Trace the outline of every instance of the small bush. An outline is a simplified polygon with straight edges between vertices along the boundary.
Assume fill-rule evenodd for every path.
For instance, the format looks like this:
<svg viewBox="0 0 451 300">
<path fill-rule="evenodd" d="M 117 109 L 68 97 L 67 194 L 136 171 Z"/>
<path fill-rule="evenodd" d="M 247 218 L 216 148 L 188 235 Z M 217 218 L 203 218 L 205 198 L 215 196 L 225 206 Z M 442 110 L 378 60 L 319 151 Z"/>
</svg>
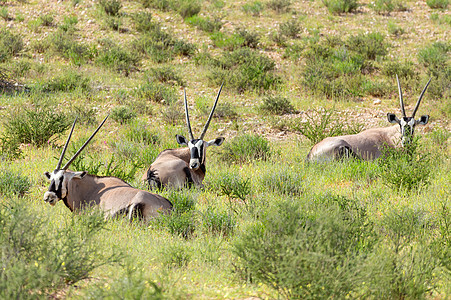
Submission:
<svg viewBox="0 0 451 300">
<path fill-rule="evenodd" d="M 375 60 L 377 56 L 385 56 L 388 52 L 387 48 L 389 45 L 384 42 L 384 36 L 376 31 L 372 33 L 364 34 L 359 34 L 356 36 L 351 36 L 347 41 L 347 45 L 349 49 L 358 53 L 366 58 L 370 60 Z"/>
<path fill-rule="evenodd" d="M 322 0 L 323 4 L 327 7 L 330 13 L 335 14 L 348 13 L 352 12 L 357 9 L 359 5 L 357 1 L 355 0 Z"/>
<path fill-rule="evenodd" d="M 403 28 L 395 24 L 394 22 L 390 21 L 389 20 L 387 27 L 388 25 L 388 32 L 392 35 L 399 37 L 400 36 L 405 32 Z"/>
<path fill-rule="evenodd" d="M 251 194 L 250 178 L 242 178 L 237 174 L 231 174 L 226 174 L 221 177 L 218 182 L 219 187 L 221 191 L 221 194 L 233 199 L 239 199 L 246 202 L 247 196 Z"/>
<path fill-rule="evenodd" d="M 94 125 L 96 122 L 96 109 L 90 107 L 85 104 L 75 104 L 71 106 L 71 111 L 70 115 L 75 116 L 77 116 L 77 122 L 81 124 L 90 125 Z"/>
<path fill-rule="evenodd" d="M 298 20 L 294 19 L 291 19 L 279 25 L 279 31 L 280 35 L 286 36 L 290 38 L 297 38 L 301 31 L 301 28 Z"/>
<path fill-rule="evenodd" d="M 128 107 L 124 106 L 115 106 L 111 111 L 111 119 L 121 124 L 123 124 L 128 123 L 128 122 L 136 117 L 136 113 Z"/>
<path fill-rule="evenodd" d="M 22 196 L 31 188 L 31 183 L 28 177 L 24 176 L 20 174 L 7 169 L 0 170 L 0 194 L 4 196 L 9 197 L 12 195 Z"/>
<path fill-rule="evenodd" d="M 177 10 L 182 17 L 184 19 L 189 18 L 193 16 L 198 14 L 201 10 L 201 5 L 199 1 L 185 0 L 179 0 L 177 4 L 176 3 Z"/>
<path fill-rule="evenodd" d="M 296 196 L 302 194 L 305 188 L 302 179 L 303 179 L 299 173 L 294 171 L 287 168 L 281 168 L 283 169 L 273 170 L 270 172 L 266 173 L 261 177 L 260 182 L 265 191 L 269 191 L 278 194 L 282 194 L 292 196 Z"/>
<path fill-rule="evenodd" d="M 13 33 L 9 30 L 5 28 L 1 28 L 3 29 L 0 29 L 0 63 L 5 61 L 10 58 L 17 55 L 23 49 L 24 45 L 23 41 L 20 35 L 18 33 L 17 35 Z"/>
<path fill-rule="evenodd" d="M 38 147 L 45 146 L 52 136 L 62 134 L 70 125 L 70 121 L 68 121 L 66 115 L 58 111 L 56 107 L 43 105 L 41 106 L 35 105 L 34 107 L 30 108 L 25 107 L 14 112 L 12 112 L 4 118 L 3 123 L 5 130 L 3 134 L 4 138 L 21 143 L 29 144 L 30 143 Z"/>
<path fill-rule="evenodd" d="M 404 4 L 403 1 L 397 0 L 376 0 L 369 5 L 376 13 L 381 14 L 388 14 L 393 11 L 404 11 L 407 9 Z"/>
<path fill-rule="evenodd" d="M 0 10 L 0 17 L 6 21 L 10 21 L 12 18 L 10 16 L 8 11 L 6 7 L 2 7 Z"/>
<path fill-rule="evenodd" d="M 252 14 L 254 16 L 259 16 L 263 10 L 264 8 L 264 6 L 262 2 L 258 1 L 254 1 L 251 3 L 246 3 L 242 6 L 242 10 L 246 13 L 248 14 Z"/>
<path fill-rule="evenodd" d="M 434 162 L 430 154 L 423 154 L 418 151 L 418 139 L 413 139 L 415 140 L 399 149 L 395 149 L 388 147 L 383 148 L 380 160 L 378 160 L 380 168 L 380 177 L 385 185 L 399 191 L 400 190 L 405 190 L 409 191 L 423 187 L 429 183 L 433 169 Z"/>
<path fill-rule="evenodd" d="M 125 133 L 125 138 L 133 142 L 137 143 L 141 143 L 147 146 L 150 145 L 158 145 L 161 141 L 160 135 L 154 130 L 148 130 L 147 124 L 140 122 L 136 121 L 132 121 L 129 125 L 129 127 Z"/>
<path fill-rule="evenodd" d="M 236 137 L 222 147 L 222 151 L 220 152 L 220 156 L 223 161 L 235 163 L 239 164 L 242 163 L 248 163 L 257 160 L 264 160 L 268 159 L 271 155 L 271 151 L 268 140 L 258 135 L 249 134 L 245 134 Z"/>
<path fill-rule="evenodd" d="M 418 74 L 415 70 L 415 65 L 410 61 L 398 62 L 400 61 L 386 61 L 382 66 L 381 70 L 383 75 L 387 76 L 389 78 L 395 78 L 397 74 L 399 78 L 407 80 L 410 79 L 417 77 Z"/>
<path fill-rule="evenodd" d="M 131 16 L 134 22 L 135 29 L 139 32 L 148 32 L 153 31 L 156 25 L 152 21 L 152 14 L 148 12 L 140 12 L 136 13 Z"/>
<path fill-rule="evenodd" d="M 306 113 L 306 120 L 300 122 L 293 128 L 298 131 L 308 139 L 309 139 L 312 144 L 315 144 L 329 136 L 334 136 L 359 133 L 362 129 L 362 124 L 355 124 L 344 126 L 343 122 L 336 117 L 334 110 L 329 110 L 315 109 L 310 113 Z"/>
<path fill-rule="evenodd" d="M 418 58 L 419 62 L 423 64 L 433 75 L 437 76 L 443 72 L 443 67 L 447 65 L 449 57 L 449 53 L 451 52 L 451 46 L 449 43 L 441 42 L 436 42 L 432 44 L 425 47 L 418 52 Z"/>
<path fill-rule="evenodd" d="M 177 101 L 177 97 L 174 88 L 166 86 L 166 85 L 149 80 L 145 83 L 141 85 L 137 88 L 135 92 L 136 96 L 142 99 L 153 102 L 167 104 L 171 104 Z"/>
<path fill-rule="evenodd" d="M 146 9 L 147 8 L 153 8 L 165 11 L 169 10 L 172 6 L 172 1 L 166 0 L 140 0 L 140 1 Z"/>
<path fill-rule="evenodd" d="M 90 91 L 90 79 L 79 73 L 70 69 L 69 69 L 56 77 L 52 78 L 49 82 L 41 83 L 40 87 L 43 91 L 48 92 L 68 92 L 77 90 L 84 91 Z"/>
<path fill-rule="evenodd" d="M 122 18 L 120 17 L 110 16 L 108 16 L 104 19 L 106 27 L 111 29 L 115 31 L 120 31 L 122 23 Z"/>
<path fill-rule="evenodd" d="M 449 0 L 427 0 L 426 3 L 430 8 L 437 9 L 446 9 L 449 3 Z"/>
<path fill-rule="evenodd" d="M 216 18 L 214 19 L 207 18 L 196 15 L 193 16 L 185 19 L 185 22 L 203 31 L 208 32 L 213 32 L 218 31 L 222 28 L 222 24 L 223 25 L 221 20 Z"/>
<path fill-rule="evenodd" d="M 140 60 L 138 56 L 130 51 L 129 51 L 118 46 L 107 40 L 102 41 L 103 47 L 99 52 L 95 60 L 97 64 L 110 68 L 127 76 L 134 70 L 135 70 Z"/>
<path fill-rule="evenodd" d="M 62 24 L 58 26 L 58 29 L 64 32 L 71 34 L 76 30 L 75 26 L 78 22 L 78 18 L 75 16 L 64 16 L 63 22 Z"/>
<path fill-rule="evenodd" d="M 88 47 L 76 41 L 74 36 L 71 31 L 63 31 L 62 29 L 57 31 L 48 37 L 48 42 L 53 51 L 63 57 L 70 60 L 73 64 L 79 65 L 83 64 L 91 55 Z"/>
<path fill-rule="evenodd" d="M 175 267 L 179 268 L 186 267 L 191 260 L 192 255 L 189 250 L 186 246 L 179 243 L 175 243 L 177 244 L 171 244 L 165 247 L 164 252 L 160 255 L 164 257 L 163 262 L 164 265 L 171 267 Z"/>
<path fill-rule="evenodd" d="M 262 103 L 259 107 L 259 110 L 263 112 L 264 113 L 269 113 L 279 115 L 294 113 L 296 112 L 295 108 L 293 106 L 287 98 L 280 96 L 265 96 Z"/>
<path fill-rule="evenodd" d="M 54 18 L 52 14 L 47 14 L 39 16 L 39 18 L 41 21 L 42 26 L 46 26 L 48 27 L 53 26 L 53 24 Z"/>
<path fill-rule="evenodd" d="M 236 225 L 236 220 L 233 215 L 229 212 L 223 211 L 218 210 L 211 207 L 208 207 L 202 214 L 202 220 L 203 226 L 207 232 L 215 234 L 221 234 L 226 236 L 232 233 Z"/>
<path fill-rule="evenodd" d="M 277 12 L 277 13 L 281 13 L 289 11 L 291 6 L 292 2 L 291 0 L 269 0 L 266 4 L 267 7 Z"/>
<path fill-rule="evenodd" d="M 194 234 L 196 226 L 196 222 L 194 212 L 188 211 L 189 212 L 177 213 L 172 213 L 168 215 L 161 216 L 158 221 L 159 221 L 159 226 L 163 226 L 173 235 L 182 237 L 186 239 L 191 238 Z"/>
<path fill-rule="evenodd" d="M 167 66 L 163 66 L 152 68 L 150 69 L 148 73 L 149 75 L 147 79 L 149 83 L 152 79 L 155 79 L 159 81 L 159 82 L 166 83 L 176 84 L 180 86 L 184 86 L 184 82 L 181 76 L 175 71 L 174 67 L 173 67 L 169 65 L 165 65 Z"/>
<path fill-rule="evenodd" d="M 168 124 L 175 125 L 181 123 L 183 119 L 184 121 L 185 114 L 182 108 L 182 105 L 178 105 L 177 103 L 173 102 L 161 110 L 161 115 L 163 122 Z"/>
<path fill-rule="evenodd" d="M 119 15 L 119 12 L 122 7 L 122 4 L 120 0 L 100 0 L 99 3 L 99 4 L 101 8 L 108 16 L 112 16 L 114 17 Z"/>
</svg>

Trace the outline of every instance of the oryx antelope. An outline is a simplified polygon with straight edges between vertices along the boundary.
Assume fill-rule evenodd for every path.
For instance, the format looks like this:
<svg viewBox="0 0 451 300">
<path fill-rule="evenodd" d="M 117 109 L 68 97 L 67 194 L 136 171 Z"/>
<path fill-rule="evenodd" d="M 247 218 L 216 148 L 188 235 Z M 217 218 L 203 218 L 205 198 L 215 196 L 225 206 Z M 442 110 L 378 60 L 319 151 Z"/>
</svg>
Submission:
<svg viewBox="0 0 451 300">
<path fill-rule="evenodd" d="M 402 116 L 399 120 L 394 113 L 387 113 L 388 122 L 398 125 L 384 128 L 374 128 L 363 131 L 357 134 L 331 137 L 326 138 L 312 147 L 306 158 L 306 162 L 317 162 L 335 160 L 348 157 L 354 157 L 366 160 L 370 160 L 378 158 L 381 154 L 381 150 L 384 146 L 393 147 L 398 147 L 400 143 L 403 146 L 411 141 L 414 133 L 415 126 L 419 124 L 424 125 L 428 123 L 429 115 L 423 115 L 417 121 L 414 118 L 424 94 L 431 80 L 429 80 L 419 97 L 411 117 L 407 117 L 404 107 L 402 92 L 398 77 L 396 76 L 398 87 Z"/>
<path fill-rule="evenodd" d="M 164 197 L 141 190 L 132 187 L 121 179 L 114 177 L 104 177 L 87 174 L 85 171 L 77 172 L 67 170 L 70 165 L 81 152 L 103 125 L 108 117 L 108 115 L 83 145 L 65 165 L 61 169 L 61 164 L 77 120 L 75 119 L 65 145 L 58 162 L 57 166 L 53 172 L 44 172 L 45 176 L 50 180 L 50 185 L 44 195 L 44 201 L 53 206 L 61 199 L 71 211 L 81 210 L 86 207 L 97 205 L 104 211 L 106 217 L 112 217 L 122 214 L 127 214 L 130 219 L 136 216 L 145 220 L 156 216 L 160 213 L 168 213 L 172 208 L 171 202 Z"/>
<path fill-rule="evenodd" d="M 166 186 L 177 188 L 194 185 L 198 187 L 203 187 L 202 182 L 206 173 L 205 161 L 206 157 L 206 149 L 210 146 L 220 146 L 224 140 L 223 136 L 210 141 L 203 140 L 209 126 L 222 89 L 222 84 L 203 130 L 199 138 L 195 139 L 192 132 L 189 117 L 187 99 L 185 90 L 184 95 L 184 102 L 186 119 L 190 141 L 181 135 L 176 135 L 177 144 L 189 146 L 184 148 L 170 149 L 162 151 L 151 165 L 146 173 L 142 177 L 143 181 L 147 181 L 151 188 Z"/>
</svg>

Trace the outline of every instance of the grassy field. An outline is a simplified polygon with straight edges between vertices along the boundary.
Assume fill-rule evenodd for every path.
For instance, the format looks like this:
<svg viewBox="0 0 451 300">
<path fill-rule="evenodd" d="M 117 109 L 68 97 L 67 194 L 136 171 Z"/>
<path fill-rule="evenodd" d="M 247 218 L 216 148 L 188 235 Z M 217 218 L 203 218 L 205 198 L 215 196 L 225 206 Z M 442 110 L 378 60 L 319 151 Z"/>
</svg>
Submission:
<svg viewBox="0 0 451 300">
<path fill-rule="evenodd" d="M 450 207 L 451 175 L 450 149 L 451 90 L 451 23 L 448 0 L 408 1 L 390 0 L 362 1 L 343 0 L 303 1 L 278 0 L 246 1 L 210 0 L 201 1 L 125 0 L 18 1 L 0 0 L 0 241 L 2 264 L 0 271 L 0 298 L 187 299 L 321 299 L 325 298 L 446 299 L 451 295 Z M 108 122 L 70 168 L 123 178 L 133 186 L 147 190 L 140 178 L 161 150 L 178 147 L 174 134 L 187 135 L 182 98 L 186 88 L 194 136 L 201 132 L 221 82 L 224 87 L 206 138 L 226 137 L 222 147 L 208 150 L 205 188 L 155 191 L 173 201 L 175 212 L 146 224 L 119 219 L 105 221 L 97 210 L 74 214 L 61 203 L 51 207 L 42 200 L 49 184 L 43 173 L 54 169 L 74 117 L 80 118 L 65 159 L 71 156 L 109 112 Z M 418 139 L 409 150 L 387 151 L 385 160 L 371 162 L 349 161 L 307 166 L 303 161 L 314 142 L 326 136 L 347 134 L 378 126 L 388 126 L 386 112 L 400 113 L 395 75 L 400 77 L 408 115 L 412 110 L 423 86 L 432 78 L 417 115 L 430 114 L 429 124 L 416 130 Z"/>
</svg>

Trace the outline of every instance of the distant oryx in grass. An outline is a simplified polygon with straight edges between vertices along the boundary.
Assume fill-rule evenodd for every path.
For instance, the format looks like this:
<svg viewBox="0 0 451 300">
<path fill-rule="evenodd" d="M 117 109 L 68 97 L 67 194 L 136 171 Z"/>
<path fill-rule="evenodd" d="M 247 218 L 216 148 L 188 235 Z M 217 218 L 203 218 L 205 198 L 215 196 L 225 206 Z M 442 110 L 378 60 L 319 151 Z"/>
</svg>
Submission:
<svg viewBox="0 0 451 300">
<path fill-rule="evenodd" d="M 145 220 L 159 215 L 159 213 L 169 213 L 172 208 L 171 202 L 163 197 L 152 193 L 134 188 L 119 178 L 113 177 L 102 177 L 88 174 L 84 171 L 79 172 L 75 172 L 67 170 L 70 165 L 86 146 L 103 125 L 108 117 L 108 115 L 83 145 L 65 165 L 61 169 L 61 164 L 77 120 L 75 120 L 55 170 L 51 173 L 45 171 L 45 176 L 51 181 L 50 185 L 44 195 L 44 201 L 53 206 L 60 200 L 63 200 L 66 206 L 72 211 L 81 210 L 86 207 L 97 205 L 104 211 L 107 217 L 112 217 L 122 214 L 127 214 L 129 219 L 136 216 Z"/>
<path fill-rule="evenodd" d="M 326 138 L 312 147 L 306 158 L 306 162 L 317 162 L 334 160 L 349 157 L 356 157 L 365 160 L 370 160 L 378 158 L 381 154 L 381 150 L 385 145 L 393 148 L 399 146 L 400 142 L 402 146 L 410 142 L 413 136 L 415 127 L 418 124 L 424 125 L 428 123 L 429 115 L 422 115 L 419 120 L 415 120 L 414 118 L 424 94 L 431 80 L 429 80 L 419 97 L 411 117 L 407 117 L 404 107 L 402 92 L 398 77 L 396 75 L 399 93 L 402 118 L 398 119 L 394 113 L 387 113 L 388 122 L 399 125 L 383 128 L 374 128 L 363 131 L 357 134 L 331 137 Z"/>
<path fill-rule="evenodd" d="M 205 161 L 206 157 L 206 149 L 210 146 L 220 146 L 224 140 L 223 136 L 210 141 L 203 140 L 210 123 L 222 89 L 222 84 L 208 118 L 200 137 L 197 139 L 194 138 L 190 124 L 186 94 L 186 90 L 184 93 L 184 102 L 186 119 L 190 141 L 181 135 L 176 135 L 177 144 L 189 146 L 184 148 L 170 149 L 162 151 L 151 165 L 146 173 L 142 177 L 143 181 L 147 181 L 150 187 L 157 187 L 168 186 L 176 188 L 180 188 L 186 185 L 190 186 L 194 184 L 197 188 L 203 186 L 202 182 L 206 173 Z"/>
</svg>

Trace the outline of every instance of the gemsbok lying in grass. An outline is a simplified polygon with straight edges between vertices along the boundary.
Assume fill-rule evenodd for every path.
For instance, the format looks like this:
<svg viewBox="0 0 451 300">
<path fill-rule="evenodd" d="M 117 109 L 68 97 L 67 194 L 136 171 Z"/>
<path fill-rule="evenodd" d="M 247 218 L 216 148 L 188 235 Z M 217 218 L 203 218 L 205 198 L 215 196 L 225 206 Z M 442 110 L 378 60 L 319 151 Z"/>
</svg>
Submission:
<svg viewBox="0 0 451 300">
<path fill-rule="evenodd" d="M 402 116 L 399 120 L 394 113 L 387 113 L 388 122 L 398 125 L 384 128 L 374 128 L 365 130 L 357 134 L 331 137 L 327 137 L 312 147 L 306 158 L 306 162 L 323 162 L 350 157 L 354 157 L 365 160 L 370 160 L 378 158 L 381 154 L 381 149 L 385 146 L 396 148 L 401 144 L 403 146 L 411 142 L 416 124 L 424 125 L 428 123 L 429 115 L 422 115 L 417 121 L 414 118 L 424 94 L 431 80 L 429 80 L 419 97 L 411 117 L 407 117 L 405 112 L 402 92 L 398 77 L 396 76 L 398 87 Z"/>
<path fill-rule="evenodd" d="M 169 149 L 162 151 L 151 165 L 146 173 L 143 175 L 142 180 L 147 182 L 151 188 L 157 187 L 159 188 L 165 186 L 176 188 L 180 188 L 184 186 L 192 186 L 193 184 L 198 187 L 203 187 L 202 182 L 206 173 L 205 160 L 207 147 L 212 146 L 220 146 L 224 140 L 223 136 L 210 141 L 203 140 L 210 123 L 222 89 L 222 85 L 218 93 L 208 119 L 198 140 L 194 138 L 190 124 L 187 100 L 185 91 L 184 96 L 185 114 L 190 140 L 181 135 L 176 135 L 177 143 L 181 145 L 187 145 L 188 147 L 173 149 Z"/>
<path fill-rule="evenodd" d="M 61 199 L 71 211 L 83 210 L 86 207 L 97 205 L 104 211 L 106 217 L 113 217 L 122 214 L 127 214 L 129 219 L 136 217 L 146 220 L 159 215 L 159 213 L 169 213 L 172 208 L 171 202 L 164 197 L 141 190 L 132 187 L 121 179 L 114 177 L 104 177 L 87 174 L 85 171 L 75 172 L 67 170 L 70 165 L 92 139 L 106 121 L 108 115 L 83 145 L 65 165 L 61 169 L 61 164 L 77 120 L 75 119 L 69 135 L 54 172 L 45 172 L 45 176 L 50 180 L 50 185 L 44 195 L 44 201 L 53 206 Z"/>
</svg>

